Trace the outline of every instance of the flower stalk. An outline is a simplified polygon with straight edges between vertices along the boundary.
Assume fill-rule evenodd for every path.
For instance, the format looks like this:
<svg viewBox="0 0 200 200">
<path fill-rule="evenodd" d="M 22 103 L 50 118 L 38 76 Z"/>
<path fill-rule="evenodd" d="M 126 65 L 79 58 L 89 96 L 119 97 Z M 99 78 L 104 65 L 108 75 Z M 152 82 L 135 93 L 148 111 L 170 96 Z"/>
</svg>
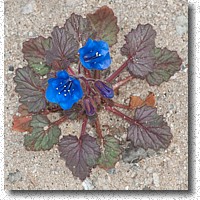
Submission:
<svg viewBox="0 0 200 200">
<path fill-rule="evenodd" d="M 117 70 L 106 79 L 107 82 L 111 82 L 118 76 L 119 76 L 120 73 L 127 67 L 128 63 L 131 58 L 131 57 L 127 59 Z"/>
<path fill-rule="evenodd" d="M 82 124 L 81 135 L 82 137 L 86 132 L 86 128 L 88 120 L 88 118 L 86 116 L 83 120 Z"/>
<path fill-rule="evenodd" d="M 76 76 L 74 75 L 76 75 L 72 68 L 69 66 L 68 65 L 68 69 L 67 69 L 70 75 Z"/>
<path fill-rule="evenodd" d="M 122 104 L 115 102 L 113 102 L 114 106 L 117 107 L 130 110 L 131 109 L 130 106 Z"/>
<path fill-rule="evenodd" d="M 99 118 L 98 116 L 95 121 L 96 130 L 98 135 L 100 139 L 103 139 L 103 137 L 100 123 Z"/>
<path fill-rule="evenodd" d="M 135 77 L 132 76 L 129 76 L 124 79 L 119 81 L 114 85 L 113 86 L 113 90 L 115 90 L 119 88 L 119 87 L 124 85 Z"/>
<path fill-rule="evenodd" d="M 118 110 L 112 107 L 108 106 L 105 107 L 106 110 L 111 112 L 117 116 L 118 116 L 125 120 L 130 124 L 135 124 L 135 121 L 131 118 Z"/>
</svg>

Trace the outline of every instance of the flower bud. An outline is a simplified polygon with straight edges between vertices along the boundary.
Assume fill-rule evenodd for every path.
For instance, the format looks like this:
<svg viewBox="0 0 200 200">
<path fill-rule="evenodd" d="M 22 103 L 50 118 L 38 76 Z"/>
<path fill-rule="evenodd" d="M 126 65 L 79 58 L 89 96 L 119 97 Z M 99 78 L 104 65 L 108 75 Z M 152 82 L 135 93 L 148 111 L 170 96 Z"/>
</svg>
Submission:
<svg viewBox="0 0 200 200">
<path fill-rule="evenodd" d="M 94 106 L 94 101 L 90 98 L 84 98 L 83 103 L 83 105 L 87 115 L 90 116 L 91 116 L 95 115 L 96 111 L 95 104 Z"/>
<path fill-rule="evenodd" d="M 114 94 L 114 92 L 112 88 L 107 86 L 104 82 L 98 80 L 98 82 L 97 80 L 94 84 L 97 89 L 102 96 L 106 98 L 113 98 Z"/>
</svg>

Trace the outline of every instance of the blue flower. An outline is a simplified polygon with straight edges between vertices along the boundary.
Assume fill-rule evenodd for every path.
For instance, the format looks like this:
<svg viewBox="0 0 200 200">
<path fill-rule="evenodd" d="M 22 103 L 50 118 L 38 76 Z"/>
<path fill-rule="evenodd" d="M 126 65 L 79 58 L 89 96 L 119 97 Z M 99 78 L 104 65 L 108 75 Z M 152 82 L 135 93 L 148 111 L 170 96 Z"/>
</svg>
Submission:
<svg viewBox="0 0 200 200">
<path fill-rule="evenodd" d="M 99 80 L 97 80 L 94 84 L 97 89 L 102 96 L 106 98 L 113 98 L 114 96 L 114 92 L 112 88 L 107 86 L 105 83 Z"/>
<path fill-rule="evenodd" d="M 57 78 L 52 78 L 48 80 L 48 87 L 46 91 L 46 99 L 50 102 L 55 103 L 60 105 L 62 109 L 66 110 L 70 109 L 73 105 L 75 103 L 79 101 L 79 99 L 81 99 L 83 95 L 83 91 L 79 80 L 71 76 L 69 76 L 67 72 L 63 70 L 64 71 L 61 71 L 57 72 Z"/>
<path fill-rule="evenodd" d="M 88 69 L 102 70 L 106 69 L 110 66 L 111 62 L 110 54 L 109 51 L 109 47 L 107 43 L 101 40 L 102 41 L 96 41 L 89 38 L 84 47 L 80 48 L 79 51 L 80 56 L 80 60 L 83 66 Z"/>
</svg>

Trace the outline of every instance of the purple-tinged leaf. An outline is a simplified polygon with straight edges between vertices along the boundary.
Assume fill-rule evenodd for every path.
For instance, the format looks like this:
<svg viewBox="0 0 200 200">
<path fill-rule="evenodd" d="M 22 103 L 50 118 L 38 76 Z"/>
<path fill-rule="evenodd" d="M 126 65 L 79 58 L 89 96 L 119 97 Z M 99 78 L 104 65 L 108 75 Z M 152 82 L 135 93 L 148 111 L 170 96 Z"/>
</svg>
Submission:
<svg viewBox="0 0 200 200">
<path fill-rule="evenodd" d="M 96 139 L 87 134 L 82 136 L 79 139 L 75 136 L 70 135 L 66 136 L 63 136 L 63 137 L 59 143 L 59 149 L 61 158 L 62 158 L 66 161 L 66 165 L 72 172 L 74 176 L 78 177 L 82 180 L 89 176 L 91 170 L 97 163 L 97 159 L 99 158 L 100 154 L 100 148 L 97 144 Z"/>
<path fill-rule="evenodd" d="M 115 165 L 119 160 L 119 156 L 121 153 L 120 145 L 119 144 L 119 140 L 115 138 L 111 135 L 106 135 L 103 140 L 103 147 L 104 151 L 102 152 L 101 156 L 98 161 L 99 168 L 100 167 L 106 169 L 110 169 L 115 167 Z"/>
<path fill-rule="evenodd" d="M 81 112 L 82 108 L 81 104 L 79 104 L 75 103 L 72 107 L 71 109 L 67 110 L 63 110 L 63 114 L 67 116 L 70 120 L 75 120 L 76 119 L 77 120 L 79 116 L 79 115 Z"/>
<path fill-rule="evenodd" d="M 155 61 L 153 56 L 152 55 L 152 50 L 155 46 L 155 41 L 156 33 L 152 26 L 149 24 L 143 25 L 139 24 L 136 29 L 132 29 L 125 37 L 126 44 L 125 42 L 124 46 L 121 49 L 121 51 L 122 55 L 126 55 L 129 59 L 128 65 L 128 69 L 131 75 L 135 76 L 133 77 L 138 77 L 143 79 L 146 75 L 153 71 L 153 69 Z"/>
<path fill-rule="evenodd" d="M 28 107 L 28 111 L 30 112 L 34 112 L 35 113 L 40 111 L 46 107 L 45 90 L 43 80 L 40 79 L 39 75 L 35 74 L 33 70 L 32 69 L 28 67 L 23 67 L 25 68 L 20 68 L 16 70 L 16 75 L 14 78 L 14 80 L 16 83 L 17 84 L 15 90 L 21 97 L 19 100 L 19 101 Z"/>
<path fill-rule="evenodd" d="M 170 133 L 170 128 L 164 120 L 162 115 L 158 115 L 157 113 L 157 109 L 152 107 L 146 106 L 142 106 L 144 107 L 138 108 L 135 111 L 134 119 L 135 123 L 130 126 L 128 130 L 127 140 L 131 140 L 132 143 L 134 147 L 141 147 L 145 149 L 150 148 L 156 150 L 160 149 L 161 148 L 167 148 L 171 142 L 172 136 L 171 131 Z"/>
<path fill-rule="evenodd" d="M 159 48 L 155 48 L 153 51 L 153 55 L 155 58 L 155 62 L 153 72 L 151 72 L 147 75 L 146 79 L 150 86 L 151 85 L 160 85 L 162 82 L 170 80 L 168 79 L 175 74 L 175 72 L 179 71 L 181 66 L 182 61 L 180 57 L 178 55 L 176 51 L 171 51 L 166 48 L 163 49 Z"/>
<path fill-rule="evenodd" d="M 24 145 L 27 151 L 28 150 L 34 151 L 45 150 L 50 150 L 53 146 L 59 142 L 59 137 L 61 133 L 61 131 L 59 127 L 55 125 L 51 125 L 49 119 L 45 116 L 39 115 L 35 115 L 32 120 L 30 124 L 33 128 L 31 134 L 28 134 L 24 136 Z"/>
<path fill-rule="evenodd" d="M 69 19 L 66 20 L 64 27 L 67 32 L 73 35 L 76 40 L 78 43 L 82 43 L 82 47 L 85 44 L 88 39 L 89 38 L 93 38 L 94 34 L 94 32 L 90 23 L 88 20 L 89 19 L 84 18 L 80 15 L 79 15 L 72 13 Z"/>
<path fill-rule="evenodd" d="M 75 39 L 73 35 L 72 35 L 64 29 L 66 28 L 60 28 L 58 26 L 54 27 L 52 34 L 52 47 L 51 49 L 47 51 L 46 60 L 47 58 L 47 64 L 52 66 L 56 70 L 62 69 L 66 69 L 70 64 L 70 63 L 75 61 L 76 60 L 76 56 L 78 53 L 78 47 L 79 47 L 78 43 Z"/>
<path fill-rule="evenodd" d="M 29 40 L 24 42 L 22 51 L 24 55 L 24 59 L 28 61 L 29 66 L 33 68 L 35 72 L 41 75 L 43 75 L 47 74 L 50 70 L 51 67 L 46 64 L 46 51 L 50 49 L 51 47 L 51 39 L 50 37 L 46 38 L 40 36 L 36 38 L 32 38 Z"/>
<path fill-rule="evenodd" d="M 111 46 L 114 45 L 117 41 L 117 35 L 119 31 L 119 28 L 117 24 L 117 18 L 118 17 L 114 16 L 113 10 L 106 6 L 104 6 L 99 9 L 93 14 L 87 14 L 87 18 L 91 23 L 93 27 L 97 34 L 95 39 L 99 39 L 104 41 L 108 43 L 110 47 Z"/>
</svg>

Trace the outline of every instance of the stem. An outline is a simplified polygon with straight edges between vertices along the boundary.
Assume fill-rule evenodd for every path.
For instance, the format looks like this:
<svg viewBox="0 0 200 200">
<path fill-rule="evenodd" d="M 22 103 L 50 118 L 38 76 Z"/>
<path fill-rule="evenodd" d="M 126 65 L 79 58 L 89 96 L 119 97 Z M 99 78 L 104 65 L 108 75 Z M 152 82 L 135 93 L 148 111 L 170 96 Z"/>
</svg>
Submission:
<svg viewBox="0 0 200 200">
<path fill-rule="evenodd" d="M 81 74 L 81 64 L 79 60 L 78 67 L 78 74 Z"/>
<path fill-rule="evenodd" d="M 129 106 L 115 102 L 113 102 L 115 107 L 117 107 L 130 110 L 131 108 Z"/>
<path fill-rule="evenodd" d="M 70 74 L 75 76 L 76 75 L 72 68 L 69 66 L 68 69 L 68 71 Z"/>
<path fill-rule="evenodd" d="M 125 120 L 129 123 L 131 124 L 135 124 L 135 121 L 131 118 L 118 110 L 112 107 L 108 106 L 105 107 L 106 110 L 111 112 L 115 114 L 115 115 L 120 117 Z"/>
<path fill-rule="evenodd" d="M 87 69 L 83 67 L 84 69 L 84 73 L 87 78 L 92 78 L 91 75 L 90 71 Z"/>
<path fill-rule="evenodd" d="M 127 59 L 117 70 L 106 79 L 107 82 L 112 82 L 122 71 L 127 65 L 129 61 L 132 57 L 131 57 Z"/>
<path fill-rule="evenodd" d="M 63 116 L 58 120 L 57 121 L 50 123 L 53 125 L 59 125 L 64 122 L 67 118 L 67 116 Z"/>
<path fill-rule="evenodd" d="M 99 119 L 98 116 L 95 121 L 96 130 L 98 135 L 100 139 L 104 139 L 103 138 L 102 132 Z"/>
<path fill-rule="evenodd" d="M 83 136 L 84 135 L 86 131 L 86 127 L 88 120 L 88 118 L 86 116 L 83 120 L 81 132 L 81 136 Z"/>
<path fill-rule="evenodd" d="M 78 78 L 82 79 L 84 81 L 86 89 L 87 94 L 90 94 L 91 91 L 93 94 L 96 94 L 94 90 L 93 92 L 93 90 L 90 86 L 88 82 L 91 81 L 92 81 L 92 82 L 96 80 L 90 78 L 86 78 L 83 76 L 79 76 Z"/>
<path fill-rule="evenodd" d="M 94 75 L 94 79 L 100 79 L 100 71 L 99 70 L 95 70 Z"/>
<path fill-rule="evenodd" d="M 113 90 L 117 89 L 121 86 L 125 84 L 129 81 L 133 79 L 135 77 L 131 76 L 130 76 L 126 77 L 126 78 L 122 80 L 117 82 L 113 87 Z"/>
</svg>

